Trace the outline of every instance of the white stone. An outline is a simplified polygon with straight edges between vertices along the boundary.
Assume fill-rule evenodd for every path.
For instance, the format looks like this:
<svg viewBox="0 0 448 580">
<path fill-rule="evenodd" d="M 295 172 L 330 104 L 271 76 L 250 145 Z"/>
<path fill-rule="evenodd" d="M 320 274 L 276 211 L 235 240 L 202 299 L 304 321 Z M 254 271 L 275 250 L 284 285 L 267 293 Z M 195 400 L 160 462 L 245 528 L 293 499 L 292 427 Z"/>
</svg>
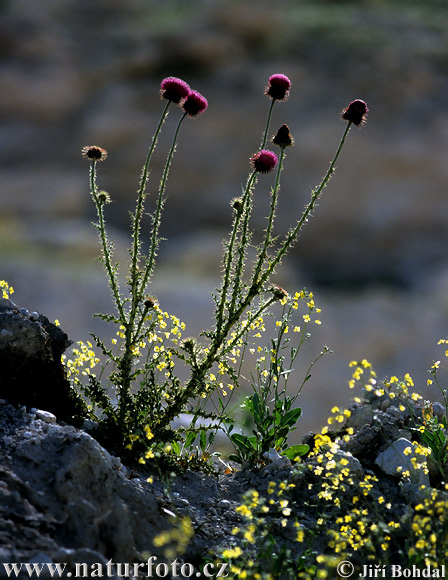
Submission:
<svg viewBox="0 0 448 580">
<path fill-rule="evenodd" d="M 56 416 L 53 414 L 47 411 L 38 409 L 37 411 L 36 409 L 36 419 L 42 420 L 46 423 L 56 423 Z"/>
</svg>

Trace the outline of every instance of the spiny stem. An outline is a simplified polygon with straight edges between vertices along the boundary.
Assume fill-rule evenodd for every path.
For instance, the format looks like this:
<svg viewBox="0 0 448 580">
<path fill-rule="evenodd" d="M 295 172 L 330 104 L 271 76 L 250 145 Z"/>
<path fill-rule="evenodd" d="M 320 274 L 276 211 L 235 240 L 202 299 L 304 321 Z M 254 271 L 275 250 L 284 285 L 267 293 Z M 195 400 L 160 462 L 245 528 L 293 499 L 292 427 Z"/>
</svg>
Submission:
<svg viewBox="0 0 448 580">
<path fill-rule="evenodd" d="M 217 321 L 215 331 L 216 340 L 221 333 L 228 291 L 229 287 L 236 242 L 238 233 L 240 230 L 240 224 L 242 216 L 247 212 L 247 206 L 249 202 L 250 195 L 256 175 L 256 171 L 253 171 L 250 175 L 247 182 L 245 191 L 241 201 L 241 208 L 238 209 L 233 223 L 230 240 L 225 254 L 224 263 L 224 276 L 220 292 L 220 301 L 217 310 Z"/>
<path fill-rule="evenodd" d="M 234 286 L 232 294 L 232 299 L 229 311 L 230 312 L 234 309 L 238 294 L 241 289 L 242 277 L 242 271 L 246 254 L 248 239 L 247 235 L 248 231 L 248 225 L 252 210 L 250 199 L 250 194 L 253 188 L 257 172 L 253 171 L 249 176 L 243 196 L 241 210 L 236 216 L 233 225 L 230 239 L 225 256 L 224 263 L 224 277 L 220 293 L 220 301 L 217 310 L 217 323 L 215 329 L 215 340 L 220 340 L 224 317 L 224 313 L 230 281 L 235 246 L 238 234 L 241 230 L 239 249 L 238 247 L 238 260 L 234 274 Z M 272 98 L 269 108 L 262 141 L 259 150 L 263 149 L 266 143 L 273 109 L 275 102 Z M 243 216 L 243 222 L 242 229 L 240 223 Z"/>
<path fill-rule="evenodd" d="M 132 300 L 135 300 L 138 284 L 137 271 L 141 245 L 140 236 L 140 229 L 146 195 L 146 186 L 149 174 L 149 168 L 151 159 L 157 144 L 158 138 L 164 123 L 169 113 L 168 109 L 171 101 L 168 101 L 161 116 L 158 126 L 151 142 L 145 162 L 143 166 L 140 180 L 140 184 L 138 192 L 136 209 L 133 217 L 132 238 L 132 251 L 131 256 L 130 279 L 132 286 L 131 290 L 132 296 Z"/>
<path fill-rule="evenodd" d="M 268 112 L 268 114 L 265 128 L 263 136 L 262 145 L 261 143 L 260 150 L 261 150 L 265 147 L 271 119 L 272 113 L 273 108 L 275 103 L 275 99 L 272 99 L 271 102 Z"/>
<path fill-rule="evenodd" d="M 339 156 L 352 123 L 350 121 L 345 129 L 337 150 L 327 172 L 321 182 L 312 192 L 310 202 L 306 207 L 301 217 L 294 228 L 291 228 L 286 238 L 274 259 L 269 264 L 263 273 L 259 281 L 254 280 L 251 289 L 252 292 L 257 291 L 267 281 L 277 265 L 280 263 L 283 257 L 291 247 L 297 239 L 301 231 L 323 190 L 328 183 L 335 169 L 335 165 Z"/>
<path fill-rule="evenodd" d="M 154 135 L 142 170 L 136 208 L 133 218 L 132 231 L 132 244 L 130 274 L 131 296 L 131 305 L 128 317 L 122 316 L 122 322 L 125 327 L 125 343 L 120 372 L 122 376 L 119 414 L 122 419 L 126 416 L 126 407 L 131 384 L 132 362 L 132 347 L 137 334 L 134 327 L 142 291 L 139 287 L 138 265 L 141 245 L 140 234 L 141 223 L 146 195 L 146 187 L 149 171 L 150 162 L 155 149 L 162 126 L 168 115 L 168 109 L 171 101 L 168 101 L 161 116 L 158 126 Z"/>
<path fill-rule="evenodd" d="M 98 219 L 98 230 L 99 230 L 104 262 L 108 276 L 109 284 L 111 288 L 118 313 L 121 320 L 125 319 L 122 299 L 120 295 L 116 273 L 116 272 L 111 262 L 112 252 L 111 246 L 108 242 L 107 239 L 104 215 L 103 205 L 98 198 L 98 190 L 96 182 L 96 161 L 92 161 L 90 168 L 90 188 L 92 197 L 96 207 Z"/>
<path fill-rule="evenodd" d="M 159 244 L 159 240 L 158 236 L 161 220 L 161 215 L 164 204 L 164 196 L 171 163 L 176 148 L 177 140 L 180 128 L 187 114 L 188 113 L 184 113 L 179 120 L 168 155 L 160 184 L 155 215 L 153 219 L 153 224 L 152 228 L 149 254 L 145 269 L 145 273 L 141 285 L 141 292 L 144 293 L 146 287 L 149 279 L 153 272 L 155 265 L 155 261 Z"/>
<path fill-rule="evenodd" d="M 286 153 L 283 146 L 281 150 L 276 177 L 275 184 L 272 192 L 270 212 L 268 220 L 268 227 L 267 225 L 263 246 L 259 254 L 257 263 L 252 278 L 252 284 L 256 283 L 263 266 L 267 253 L 267 252 L 272 240 L 272 231 L 278 199 L 278 195 L 280 187 L 280 177 L 283 167 L 283 161 Z"/>
<path fill-rule="evenodd" d="M 234 276 L 233 289 L 231 301 L 229 308 L 229 316 L 233 311 L 240 291 L 243 285 L 243 275 L 244 265 L 246 257 L 246 253 L 249 241 L 249 234 L 248 229 L 249 221 L 252 211 L 253 206 L 251 196 L 255 183 L 257 172 L 254 170 L 250 176 L 246 190 L 243 199 L 243 220 L 241 228 L 240 240 L 238 250 L 238 260 L 235 269 Z"/>
<path fill-rule="evenodd" d="M 122 383 L 121 387 L 122 393 L 120 400 L 121 412 L 120 416 L 124 417 L 126 412 L 125 407 L 131 384 L 132 360 L 133 355 L 132 351 L 132 347 L 139 331 L 140 325 L 139 323 L 135 329 L 135 321 L 140 301 L 145 291 L 149 278 L 153 271 L 159 243 L 158 233 L 161 221 L 161 215 L 164 203 L 164 195 L 171 162 L 176 146 L 178 134 L 182 123 L 187 113 L 184 113 L 178 123 L 167 159 L 159 188 L 156 211 L 153 222 L 149 258 L 145 266 L 143 277 L 139 277 L 137 270 L 138 264 L 133 265 L 132 292 L 131 308 L 126 323 L 124 355 L 123 355 L 121 368 L 122 376 Z M 141 279 L 140 286 L 137 285 Z"/>
<path fill-rule="evenodd" d="M 250 316 L 247 323 L 247 327 L 259 317 L 271 304 L 277 301 L 276 297 L 272 296 L 267 302 L 263 302 L 259 308 L 254 314 Z M 247 328 L 245 326 L 232 339 L 232 343 L 220 354 L 224 354 L 232 349 L 233 347 L 243 335 L 247 332 Z M 227 332 L 227 335 L 231 329 L 241 317 L 244 311 L 249 305 L 247 303 L 244 309 L 239 309 L 237 316 L 233 317 L 233 319 L 229 321 Z"/>
<path fill-rule="evenodd" d="M 231 328 L 240 318 L 244 310 L 239 309 L 237 314 L 227 322 L 225 332 L 222 339 L 219 344 L 213 344 L 202 363 L 194 370 L 190 379 L 177 400 L 173 404 L 166 408 L 166 412 L 158 424 L 158 428 L 166 427 L 179 413 L 189 398 L 198 394 L 198 385 L 202 384 L 207 373 L 215 363 L 219 349 L 222 345 Z M 277 300 L 275 297 L 271 297 L 267 302 L 263 302 L 257 310 L 248 320 L 247 327 L 260 316 L 271 304 Z M 231 344 L 226 347 L 226 349 L 219 353 L 222 356 L 231 349 L 247 330 L 245 326 L 233 339 Z"/>
</svg>

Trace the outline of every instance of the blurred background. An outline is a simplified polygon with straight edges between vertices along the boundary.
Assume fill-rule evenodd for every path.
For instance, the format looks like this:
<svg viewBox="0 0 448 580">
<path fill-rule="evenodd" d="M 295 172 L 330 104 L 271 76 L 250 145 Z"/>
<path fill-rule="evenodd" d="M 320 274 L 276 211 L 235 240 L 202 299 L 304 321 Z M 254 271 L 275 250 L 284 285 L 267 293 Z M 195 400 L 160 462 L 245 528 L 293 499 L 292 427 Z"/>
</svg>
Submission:
<svg viewBox="0 0 448 580">
<path fill-rule="evenodd" d="M 99 166 L 99 183 L 114 199 L 106 213 L 119 260 L 126 261 L 130 212 L 133 208 L 142 163 L 163 107 L 159 94 L 160 81 L 167 76 L 180 76 L 207 98 L 210 106 L 201 118 L 185 121 L 170 177 L 162 233 L 167 239 L 161 249 L 153 289 L 163 308 L 185 320 L 188 336 L 212 326 L 210 292 L 219 285 L 221 244 L 231 224 L 230 200 L 239 194 L 249 171 L 248 159 L 259 145 L 270 100 L 262 94 L 270 74 L 284 73 L 292 80 L 291 98 L 273 109 L 272 134 L 286 122 L 295 138 L 295 148 L 288 149 L 276 233 L 285 232 L 301 214 L 311 191 L 325 173 L 345 127 L 339 112 L 355 97 L 367 101 L 370 111 L 365 129 L 352 128 L 331 183 L 297 245 L 277 273 L 275 281 L 292 293 L 304 287 L 314 292 L 323 326 L 316 326 L 297 367 L 297 384 L 301 383 L 306 367 L 326 344 L 334 351 L 321 360 L 298 400 L 304 411 L 297 434 L 321 428 L 334 404 L 345 406 L 353 395 L 347 387 L 350 360 L 368 358 L 380 377 L 411 372 L 417 390 L 429 398 L 438 398 L 437 391 L 426 388 L 427 370 L 435 359 L 445 359 L 437 340 L 448 336 L 448 6 L 445 0 L 407 1 L 393 0 L 322 1 L 174 0 L 95 0 L 0 0 L 0 276 L 15 287 L 14 302 L 59 321 L 72 340 L 87 340 L 89 331 L 110 333 L 92 314 L 110 310 L 109 290 L 98 257 L 97 237 L 91 223 L 95 216 L 89 195 L 88 164 L 79 154 L 84 145 L 98 145 L 108 150 L 109 158 Z M 155 192 L 179 111 L 173 110 L 164 129 L 148 186 Z M 259 181 L 253 227 L 257 233 L 263 230 L 272 180 L 269 176 Z"/>
</svg>

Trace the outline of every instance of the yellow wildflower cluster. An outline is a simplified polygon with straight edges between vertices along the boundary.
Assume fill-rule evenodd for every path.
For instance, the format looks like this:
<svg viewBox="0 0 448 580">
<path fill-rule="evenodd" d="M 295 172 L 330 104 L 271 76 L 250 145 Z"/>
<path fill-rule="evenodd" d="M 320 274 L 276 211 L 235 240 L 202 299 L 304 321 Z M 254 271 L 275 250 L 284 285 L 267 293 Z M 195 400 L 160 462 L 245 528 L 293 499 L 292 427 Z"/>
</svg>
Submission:
<svg viewBox="0 0 448 580">
<path fill-rule="evenodd" d="M 420 503 L 415 506 L 411 529 L 412 527 L 412 543 L 409 553 L 411 557 L 418 558 L 427 566 L 438 568 L 442 562 L 448 560 L 448 522 L 446 516 L 448 509 L 448 501 L 446 491 L 448 491 L 448 484 L 445 484 L 445 491 L 441 492 L 435 489 L 428 490 L 427 497 Z"/>
<path fill-rule="evenodd" d="M 365 373 L 368 372 L 368 379 L 364 378 L 363 388 L 368 392 L 372 391 L 375 387 L 376 383 L 376 374 L 373 370 L 372 365 L 365 359 L 359 362 L 351 361 L 349 365 L 350 367 L 354 367 L 354 369 L 351 380 L 349 382 L 349 386 L 352 390 L 356 386 L 357 382 L 361 381 Z"/>
<path fill-rule="evenodd" d="M 351 411 L 347 409 L 345 409 L 341 410 L 338 406 L 334 406 L 331 410 L 333 416 L 328 418 L 327 423 L 330 425 L 336 422 L 337 423 L 341 424 L 351 416 Z"/>
<path fill-rule="evenodd" d="M 222 558 L 230 561 L 230 570 L 232 578 L 256 580 L 275 580 L 270 572 L 265 570 L 263 562 L 258 559 L 252 559 L 250 555 L 256 546 L 258 553 L 262 553 L 266 543 L 272 549 L 269 540 L 269 525 L 265 517 L 267 513 L 273 513 L 273 515 L 280 516 L 280 526 L 286 527 L 288 518 L 293 514 L 288 500 L 285 496 L 288 490 L 295 487 L 294 483 L 270 481 L 267 487 L 268 499 L 262 497 L 257 490 L 249 490 L 243 497 L 243 503 L 235 509 L 246 521 L 246 526 L 233 528 L 232 535 L 239 536 L 246 547 L 246 551 L 240 546 L 227 549 L 222 552 Z M 303 541 L 304 529 L 297 523 L 293 525 L 297 530 L 297 541 Z"/>
<path fill-rule="evenodd" d="M 414 386 L 414 381 L 408 372 L 401 378 L 396 376 L 392 376 L 387 380 L 382 383 L 382 388 L 377 390 L 379 396 L 386 394 L 391 399 L 399 398 L 405 400 L 410 399 L 415 402 L 421 400 L 422 398 L 419 394 L 409 392 Z M 400 406 L 400 410 L 404 410 L 404 406 Z"/>
<path fill-rule="evenodd" d="M 178 345 L 185 327 L 184 323 L 180 321 L 178 317 L 162 310 L 157 303 L 154 305 L 150 312 L 145 318 L 147 325 L 145 335 L 135 344 L 131 345 L 131 350 L 133 355 L 138 358 L 142 356 L 145 349 L 151 350 L 153 358 L 158 358 L 160 353 L 168 353 L 163 343 L 168 339 L 173 345 Z M 116 338 L 112 339 L 112 344 L 122 346 L 123 341 L 126 337 L 126 327 L 121 324 L 116 334 L 120 340 Z M 158 370 L 163 370 L 170 365 L 165 361 Z"/>
<path fill-rule="evenodd" d="M 318 498 L 322 500 L 326 503 L 330 503 L 340 507 L 343 494 L 347 491 L 349 486 L 353 485 L 353 480 L 348 467 L 348 460 L 343 456 L 339 457 L 340 448 L 338 441 L 332 441 L 328 435 L 324 434 L 320 434 L 315 437 L 315 446 L 313 450 L 310 454 L 312 461 L 307 464 L 308 469 L 319 477 L 319 489 L 315 489 Z M 311 483 L 309 489 L 314 487 Z"/>
<path fill-rule="evenodd" d="M 448 339 L 440 339 L 437 344 L 440 345 L 448 345 Z M 445 352 L 445 356 L 448 357 L 448 349 L 446 349 Z"/>
<path fill-rule="evenodd" d="M 3 299 L 9 299 L 10 297 L 14 292 L 14 288 L 8 284 L 9 283 L 4 280 L 0 280 L 0 291 Z"/>
<path fill-rule="evenodd" d="M 383 381 L 377 386 L 376 374 L 372 368 L 372 365 L 365 359 L 359 362 L 355 361 L 350 362 L 349 366 L 354 368 L 351 380 L 349 382 L 349 386 L 352 390 L 363 378 L 362 388 L 368 393 L 373 393 L 379 397 L 386 395 L 391 399 L 411 400 L 415 402 L 423 398 L 417 393 L 409 391 L 415 386 L 413 380 L 409 373 L 406 373 L 402 379 L 392 375 L 389 379 Z M 401 403 L 399 407 L 401 411 L 405 411 L 405 406 Z M 363 376 L 368 371 L 368 378 Z"/>
<path fill-rule="evenodd" d="M 322 310 L 315 305 L 313 293 L 305 290 L 301 290 L 300 292 L 296 292 L 290 303 L 291 309 L 296 310 L 299 308 L 299 302 L 302 300 L 307 300 L 308 313 L 302 315 L 303 321 L 307 323 L 312 321 L 311 317 L 311 313 L 320 314 Z M 318 325 L 322 324 L 319 319 L 315 319 L 313 322 Z M 300 327 L 295 327 L 295 332 L 300 332 Z M 286 304 L 288 299 L 284 299 L 281 303 Z"/>
<path fill-rule="evenodd" d="M 165 547 L 163 553 L 166 558 L 173 558 L 183 554 L 186 550 L 189 543 L 194 534 L 194 530 L 190 518 L 186 516 L 181 518 L 175 518 L 174 525 L 171 529 L 163 531 L 153 539 L 153 544 L 156 548 Z"/>
<path fill-rule="evenodd" d="M 95 376 L 92 370 L 101 360 L 96 355 L 93 349 L 92 343 L 90 341 L 84 342 L 79 340 L 76 347 L 72 349 L 72 358 L 67 358 L 66 355 L 62 355 L 62 361 L 66 369 L 68 379 L 80 384 L 82 376 Z"/>
</svg>

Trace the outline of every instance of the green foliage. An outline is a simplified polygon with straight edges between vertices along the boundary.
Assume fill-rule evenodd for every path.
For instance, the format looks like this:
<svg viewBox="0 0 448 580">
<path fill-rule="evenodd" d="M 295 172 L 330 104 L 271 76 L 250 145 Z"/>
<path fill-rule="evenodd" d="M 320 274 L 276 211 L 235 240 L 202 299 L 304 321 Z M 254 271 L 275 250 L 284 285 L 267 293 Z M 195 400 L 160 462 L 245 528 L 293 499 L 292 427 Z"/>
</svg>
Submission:
<svg viewBox="0 0 448 580">
<path fill-rule="evenodd" d="M 288 436 L 294 430 L 301 415 L 301 409 L 293 406 L 305 383 L 311 377 L 310 369 L 328 350 L 326 346 L 316 360 L 312 362 L 301 385 L 291 398 L 287 392 L 288 381 L 293 371 L 293 365 L 297 358 L 303 343 L 311 336 L 307 329 L 311 323 L 320 324 L 319 318 L 312 320 L 311 315 L 321 312 L 314 302 L 312 292 L 302 291 L 289 298 L 288 294 L 281 295 L 282 288 L 274 287 L 274 292 L 282 296 L 281 301 L 283 308 L 281 315 L 276 322 L 277 335 L 271 339 L 269 347 L 259 348 L 262 355 L 257 359 L 256 375 L 251 382 L 253 394 L 245 398 L 241 406 L 246 414 L 246 418 L 253 423 L 252 436 L 232 432 L 230 436 L 238 454 L 230 456 L 233 460 L 253 466 L 263 461 L 263 455 L 273 449 L 292 460 L 304 455 L 309 449 L 307 445 L 288 446 Z M 307 314 L 300 315 L 299 304 L 306 300 Z M 294 319 L 299 314 L 299 320 Z"/>
<path fill-rule="evenodd" d="M 433 466 L 436 473 L 433 475 L 434 483 L 439 483 L 445 481 L 448 473 L 448 433 L 446 424 L 442 419 L 442 422 L 433 414 L 432 407 L 428 402 L 423 410 L 423 416 L 420 426 L 415 430 L 421 443 L 431 450 L 430 461 L 430 465 Z"/>
</svg>

